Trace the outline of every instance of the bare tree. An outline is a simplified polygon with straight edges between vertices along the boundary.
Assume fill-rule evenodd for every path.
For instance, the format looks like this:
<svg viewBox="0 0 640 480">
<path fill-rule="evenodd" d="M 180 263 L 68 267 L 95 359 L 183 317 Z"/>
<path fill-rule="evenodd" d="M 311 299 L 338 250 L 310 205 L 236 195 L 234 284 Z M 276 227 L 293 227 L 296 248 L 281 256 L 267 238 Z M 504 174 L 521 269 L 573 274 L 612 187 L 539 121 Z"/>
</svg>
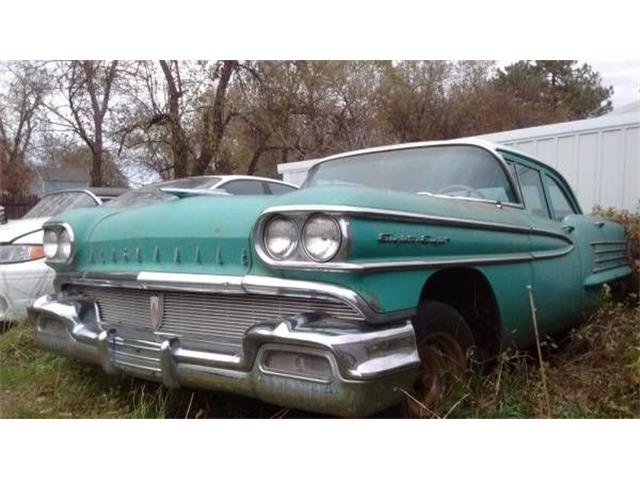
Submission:
<svg viewBox="0 0 640 480">
<path fill-rule="evenodd" d="M 33 62 L 14 62 L 4 65 L 6 73 L 9 78 L 8 87 L 4 93 L 0 93 L 0 149 L 2 153 L 0 160 L 0 178 L 2 182 L 0 188 L 10 191 L 23 191 L 29 179 L 29 169 L 27 163 L 27 154 L 32 144 L 34 133 L 41 120 L 38 115 L 50 87 L 47 72 L 41 63 Z"/>
<path fill-rule="evenodd" d="M 49 109 L 56 117 L 82 140 L 91 153 L 90 181 L 92 186 L 99 186 L 103 184 L 103 163 L 105 144 L 105 118 L 109 110 L 117 74 L 118 60 L 108 62 L 87 60 L 66 62 L 60 64 L 57 73 L 58 89 L 65 101 L 64 105 L 51 105 Z"/>
<path fill-rule="evenodd" d="M 226 164 L 221 153 L 224 138 L 229 124 L 236 113 L 227 107 L 228 90 L 234 73 L 240 65 L 238 61 L 232 60 L 213 62 L 181 62 L 173 60 L 159 60 L 158 72 L 150 62 L 138 62 L 129 72 L 130 83 L 126 88 L 128 97 L 132 99 L 135 109 L 134 114 L 124 121 L 119 131 L 121 148 L 134 148 L 145 143 L 152 146 L 153 158 L 148 159 L 148 164 L 164 177 L 170 170 L 175 178 L 193 175 L 199 175 L 211 171 L 215 172 L 230 171 L 233 167 Z M 170 154 L 169 162 L 165 157 L 165 151 Z"/>
</svg>

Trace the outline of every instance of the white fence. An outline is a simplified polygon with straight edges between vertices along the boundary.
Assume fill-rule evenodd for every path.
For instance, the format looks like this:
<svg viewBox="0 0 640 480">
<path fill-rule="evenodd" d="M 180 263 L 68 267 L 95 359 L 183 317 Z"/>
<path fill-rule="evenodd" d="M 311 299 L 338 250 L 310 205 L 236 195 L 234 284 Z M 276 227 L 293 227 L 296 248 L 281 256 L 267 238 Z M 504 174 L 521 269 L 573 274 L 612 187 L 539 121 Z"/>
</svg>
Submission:
<svg viewBox="0 0 640 480">
<path fill-rule="evenodd" d="M 589 212 L 594 205 L 610 206 L 635 210 L 640 198 L 640 113 L 635 112 L 621 115 L 610 115 L 597 118 L 494 133 L 481 136 L 481 138 L 513 147 L 527 153 L 559 170 L 565 177 L 575 192 L 585 212 Z M 300 185 L 304 181 L 307 171 L 319 160 L 307 160 L 278 165 L 278 171 L 285 181 Z"/>
</svg>

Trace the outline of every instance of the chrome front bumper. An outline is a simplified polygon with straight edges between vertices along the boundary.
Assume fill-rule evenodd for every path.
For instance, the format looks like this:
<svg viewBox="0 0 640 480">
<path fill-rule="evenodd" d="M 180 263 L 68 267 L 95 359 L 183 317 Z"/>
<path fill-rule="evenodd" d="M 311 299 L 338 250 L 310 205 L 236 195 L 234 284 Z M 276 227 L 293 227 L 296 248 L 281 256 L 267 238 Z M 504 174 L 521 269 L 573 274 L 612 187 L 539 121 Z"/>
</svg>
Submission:
<svg viewBox="0 0 640 480">
<path fill-rule="evenodd" d="M 123 372 L 137 377 L 160 382 L 171 388 L 185 386 L 237 393 L 280 405 L 321 413 L 347 417 L 367 416 L 401 401 L 401 394 L 396 387 L 408 389 L 413 382 L 419 363 L 413 328 L 408 320 L 390 325 L 370 325 L 364 322 L 342 322 L 312 314 L 286 318 L 276 323 L 258 323 L 246 331 L 241 348 L 231 349 L 222 345 L 189 343 L 178 337 L 164 338 L 153 333 L 125 328 L 107 328 L 100 325 L 98 308 L 93 301 L 84 297 L 70 297 L 59 294 L 40 297 L 29 310 L 38 342 L 47 350 L 100 365 L 108 374 Z M 265 368 L 265 354 L 270 351 L 304 353 L 325 358 L 330 366 L 331 375 L 321 379 Z"/>
</svg>

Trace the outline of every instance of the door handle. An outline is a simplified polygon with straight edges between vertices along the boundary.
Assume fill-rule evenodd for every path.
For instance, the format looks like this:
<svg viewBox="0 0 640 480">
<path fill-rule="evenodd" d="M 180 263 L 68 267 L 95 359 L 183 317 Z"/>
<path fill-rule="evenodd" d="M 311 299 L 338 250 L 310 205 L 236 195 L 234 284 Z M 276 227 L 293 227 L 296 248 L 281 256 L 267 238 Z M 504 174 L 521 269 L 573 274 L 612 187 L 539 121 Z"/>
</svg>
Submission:
<svg viewBox="0 0 640 480">
<path fill-rule="evenodd" d="M 596 221 L 598 222 L 594 222 L 594 225 L 598 228 L 603 228 L 605 224 L 605 222 L 603 221 Z"/>
<path fill-rule="evenodd" d="M 575 227 L 571 225 L 562 225 L 562 228 L 565 232 L 570 233 L 574 231 L 575 229 Z"/>
</svg>

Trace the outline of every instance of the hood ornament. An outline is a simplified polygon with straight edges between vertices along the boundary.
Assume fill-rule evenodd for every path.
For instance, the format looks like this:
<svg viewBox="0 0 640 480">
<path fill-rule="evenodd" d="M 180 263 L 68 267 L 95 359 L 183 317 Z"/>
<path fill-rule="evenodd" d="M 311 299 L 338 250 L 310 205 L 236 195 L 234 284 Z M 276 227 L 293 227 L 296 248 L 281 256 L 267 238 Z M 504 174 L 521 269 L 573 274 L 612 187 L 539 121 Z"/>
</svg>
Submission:
<svg viewBox="0 0 640 480">
<path fill-rule="evenodd" d="M 163 294 L 154 294 L 149 297 L 149 315 L 151 323 L 155 331 L 159 328 L 162 319 L 163 309 Z"/>
</svg>

